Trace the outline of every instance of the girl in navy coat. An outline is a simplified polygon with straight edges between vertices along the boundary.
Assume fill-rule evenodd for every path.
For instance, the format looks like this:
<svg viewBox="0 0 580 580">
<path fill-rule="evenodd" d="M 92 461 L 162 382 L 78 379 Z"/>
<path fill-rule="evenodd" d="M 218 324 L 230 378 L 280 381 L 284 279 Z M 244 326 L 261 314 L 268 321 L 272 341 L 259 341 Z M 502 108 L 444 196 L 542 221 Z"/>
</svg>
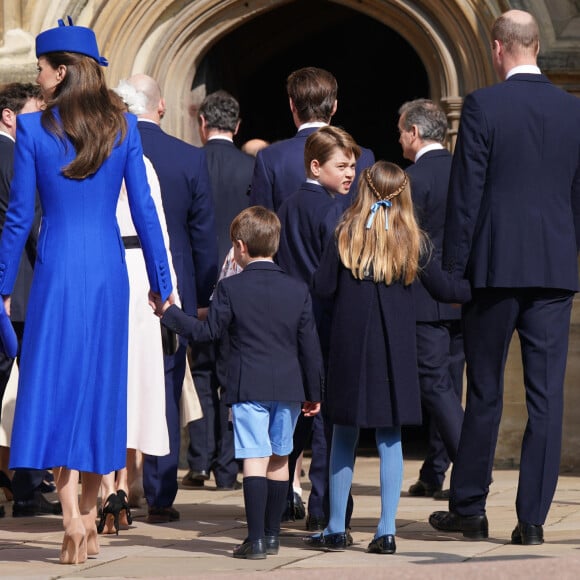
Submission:
<svg viewBox="0 0 580 580">
<path fill-rule="evenodd" d="M 391 163 L 380 161 L 364 171 L 360 179 L 357 198 L 344 215 L 336 230 L 336 240 L 328 244 L 314 279 L 314 292 L 323 297 L 334 298 L 334 303 L 325 404 L 328 416 L 334 425 L 330 463 L 330 521 L 323 532 L 304 539 L 307 546 L 337 552 L 346 548 L 345 513 L 352 480 L 355 454 L 360 427 L 375 428 L 380 461 L 381 515 L 375 536 L 368 548 L 369 552 L 386 554 L 395 553 L 395 519 L 402 481 L 403 467 L 400 425 L 421 423 L 421 409 L 416 359 L 414 303 L 410 285 L 418 273 L 420 254 L 424 238 L 415 220 L 408 177 L 402 169 Z"/>
</svg>

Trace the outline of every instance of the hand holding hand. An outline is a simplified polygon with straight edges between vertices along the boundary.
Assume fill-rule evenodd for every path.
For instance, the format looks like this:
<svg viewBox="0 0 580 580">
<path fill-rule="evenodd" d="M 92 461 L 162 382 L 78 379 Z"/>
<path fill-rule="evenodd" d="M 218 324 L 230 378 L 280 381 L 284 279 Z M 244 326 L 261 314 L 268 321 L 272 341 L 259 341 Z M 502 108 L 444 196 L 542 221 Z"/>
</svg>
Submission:
<svg viewBox="0 0 580 580">
<path fill-rule="evenodd" d="M 312 417 L 320 412 L 321 404 L 320 402 L 315 402 L 305 401 L 302 407 L 302 411 L 305 417 Z"/>
<path fill-rule="evenodd" d="M 150 290 L 149 295 L 149 304 L 152 308 L 154 310 L 154 314 L 161 318 L 164 313 L 171 305 L 175 303 L 173 292 L 164 303 L 162 300 L 160 294 L 157 293 Z"/>
</svg>

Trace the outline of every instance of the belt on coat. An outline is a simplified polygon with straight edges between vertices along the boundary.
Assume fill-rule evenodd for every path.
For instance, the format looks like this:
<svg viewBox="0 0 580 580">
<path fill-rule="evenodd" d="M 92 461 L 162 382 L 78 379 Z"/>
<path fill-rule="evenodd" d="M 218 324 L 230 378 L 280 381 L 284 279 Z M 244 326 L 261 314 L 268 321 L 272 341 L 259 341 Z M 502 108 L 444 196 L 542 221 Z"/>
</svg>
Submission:
<svg viewBox="0 0 580 580">
<path fill-rule="evenodd" d="M 138 236 L 123 236 L 122 239 L 124 245 L 126 249 L 130 249 L 141 248 L 141 246 L 140 241 Z"/>
</svg>

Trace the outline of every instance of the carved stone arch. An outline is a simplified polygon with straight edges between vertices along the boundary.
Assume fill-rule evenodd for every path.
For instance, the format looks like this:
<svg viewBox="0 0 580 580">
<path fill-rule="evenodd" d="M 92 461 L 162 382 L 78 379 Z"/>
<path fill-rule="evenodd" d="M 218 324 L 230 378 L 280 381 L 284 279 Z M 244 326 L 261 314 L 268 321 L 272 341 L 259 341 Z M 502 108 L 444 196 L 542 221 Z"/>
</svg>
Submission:
<svg viewBox="0 0 580 580">
<path fill-rule="evenodd" d="M 111 85 L 135 72 L 146 72 L 159 81 L 168 105 L 164 126 L 171 133 L 194 143 L 196 139 L 193 124 L 186 121 L 191 97 L 191 88 L 197 67 L 206 51 L 221 38 L 250 19 L 288 3 L 288 0 L 199 0 L 195 2 L 180 0 L 142 0 L 138 2 L 96 0 L 83 5 L 73 0 L 62 0 L 56 3 L 40 19 L 38 15 L 30 21 L 33 34 L 53 26 L 58 18 L 70 13 L 77 24 L 89 26 L 96 31 L 102 53 L 111 61 L 106 74 Z M 493 82 L 494 78 L 489 56 L 488 32 L 490 23 L 501 11 L 500 3 L 491 1 L 427 0 L 373 0 L 363 3 L 356 0 L 332 0 L 337 4 L 362 13 L 397 31 L 417 52 L 427 71 L 432 98 L 442 100 L 447 106 L 453 127 L 457 123 L 461 97 L 474 88 Z"/>
</svg>

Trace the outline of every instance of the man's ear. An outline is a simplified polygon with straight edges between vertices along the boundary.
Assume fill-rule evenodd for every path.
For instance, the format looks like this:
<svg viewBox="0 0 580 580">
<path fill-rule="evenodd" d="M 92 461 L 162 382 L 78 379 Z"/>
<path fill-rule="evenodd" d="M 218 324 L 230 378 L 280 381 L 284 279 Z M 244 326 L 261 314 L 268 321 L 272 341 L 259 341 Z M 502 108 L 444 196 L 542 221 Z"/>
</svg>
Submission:
<svg viewBox="0 0 580 580">
<path fill-rule="evenodd" d="M 241 124 L 241 119 L 237 121 L 235 129 L 234 128 L 233 134 L 234 136 L 237 135 L 238 132 Z"/>
<path fill-rule="evenodd" d="M 337 110 L 337 100 L 335 100 L 333 106 L 331 113 L 331 117 L 334 116 Z"/>
<path fill-rule="evenodd" d="M 8 108 L 4 108 L 1 113 L 1 121 L 6 127 L 10 128 L 14 126 L 16 121 L 16 114 L 12 110 Z"/>
</svg>

